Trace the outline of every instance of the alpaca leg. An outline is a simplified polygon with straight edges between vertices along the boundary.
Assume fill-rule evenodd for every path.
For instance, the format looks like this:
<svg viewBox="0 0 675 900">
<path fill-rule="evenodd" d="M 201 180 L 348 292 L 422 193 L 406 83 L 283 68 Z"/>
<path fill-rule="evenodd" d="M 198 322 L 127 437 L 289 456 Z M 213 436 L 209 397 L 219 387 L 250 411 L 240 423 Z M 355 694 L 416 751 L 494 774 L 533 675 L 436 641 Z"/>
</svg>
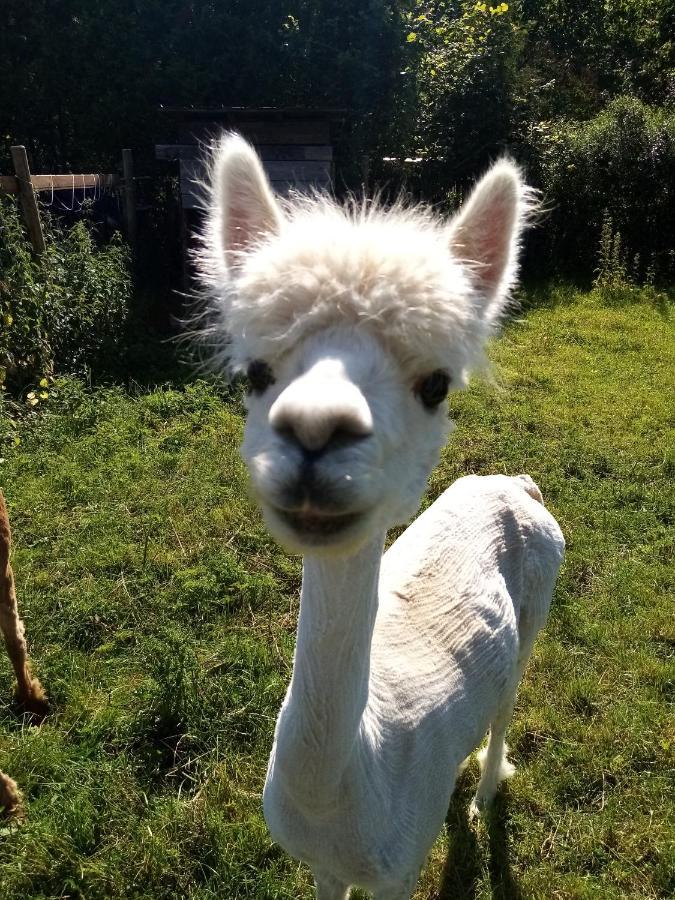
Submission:
<svg viewBox="0 0 675 900">
<path fill-rule="evenodd" d="M 347 900 L 349 893 L 349 885 L 343 883 L 336 879 L 331 875 L 323 873 L 314 873 L 316 889 L 316 900 Z"/>
<path fill-rule="evenodd" d="M 46 696 L 39 680 L 32 675 L 28 659 L 23 623 L 18 614 L 11 569 L 8 569 L 4 576 L 0 576 L 0 630 L 2 631 L 7 651 L 17 679 L 17 694 L 20 702 L 31 712 L 41 715 L 46 713 Z"/>
<path fill-rule="evenodd" d="M 479 751 L 478 758 L 481 770 L 481 777 L 469 812 L 470 818 L 476 817 L 491 803 L 501 782 L 513 776 L 515 768 L 507 758 L 508 749 L 505 740 L 506 731 L 511 718 L 516 699 L 517 689 L 528 661 L 537 632 L 524 617 L 521 623 L 521 646 L 512 688 L 505 692 L 504 702 L 491 723 L 487 747 Z"/>
<path fill-rule="evenodd" d="M 47 709 L 46 695 L 38 679 L 34 678 L 31 672 L 28 658 L 23 623 L 19 616 L 12 569 L 9 563 L 9 557 L 11 542 L 8 517 L 4 500 L 0 493 L 0 625 L 9 657 L 17 679 L 17 692 L 19 700 L 28 710 L 36 715 L 45 716 Z"/>
<path fill-rule="evenodd" d="M 515 773 L 515 768 L 507 759 L 507 747 L 505 741 L 506 730 L 510 721 L 515 701 L 515 690 L 509 699 L 499 711 L 491 725 L 488 743 L 487 747 L 479 752 L 478 757 L 481 770 L 481 775 L 476 794 L 470 808 L 469 814 L 472 819 L 480 814 L 493 800 L 501 781 L 511 777 Z"/>
</svg>

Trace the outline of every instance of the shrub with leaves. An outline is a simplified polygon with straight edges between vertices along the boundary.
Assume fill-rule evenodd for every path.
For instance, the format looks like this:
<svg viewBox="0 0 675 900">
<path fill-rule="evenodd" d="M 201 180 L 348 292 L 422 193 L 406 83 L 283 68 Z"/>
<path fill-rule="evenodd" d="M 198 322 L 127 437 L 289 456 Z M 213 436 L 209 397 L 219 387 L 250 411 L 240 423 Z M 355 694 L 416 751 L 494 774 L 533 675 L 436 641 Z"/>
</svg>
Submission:
<svg viewBox="0 0 675 900">
<path fill-rule="evenodd" d="M 593 282 L 594 294 L 604 303 L 610 305 L 625 305 L 632 302 L 647 302 L 660 309 L 665 313 L 669 304 L 668 294 L 656 286 L 656 274 L 653 261 L 644 270 L 639 252 L 635 254 L 630 265 L 628 256 L 623 245 L 620 231 L 614 229 L 612 219 L 606 209 L 603 218 Z"/>
<path fill-rule="evenodd" d="M 434 0 L 414 0 L 403 17 L 404 39 L 408 56 L 408 64 L 404 75 L 415 82 L 414 90 L 403 96 L 398 116 L 410 120 L 414 154 L 425 161 L 416 174 L 421 180 L 421 193 L 428 198 L 443 202 L 455 184 L 465 185 L 498 151 L 506 139 L 510 109 L 510 77 L 520 40 L 509 3 L 488 3 L 466 0 L 452 5 Z"/>
<path fill-rule="evenodd" d="M 611 101 L 601 113 L 585 122 L 561 119 L 539 123 L 531 132 L 531 171 L 538 171 L 538 180 L 552 214 L 544 229 L 549 241 L 546 254 L 562 271 L 572 269 L 589 275 L 595 265 L 595 251 L 603 229 L 603 216 L 611 219 L 614 232 L 621 234 L 622 251 L 626 259 L 634 260 L 637 253 L 642 271 L 631 273 L 642 282 L 654 278 L 665 282 L 675 271 L 675 259 L 672 242 L 672 213 L 675 202 L 675 113 L 648 105 L 633 97 L 621 96 Z"/>
<path fill-rule="evenodd" d="M 46 252 L 38 257 L 32 255 L 16 204 L 8 199 L 0 203 L 0 384 L 16 389 L 56 372 L 82 373 L 86 368 L 99 369 L 118 359 L 131 293 L 131 281 L 128 250 L 118 234 L 104 247 L 97 244 L 87 225 L 82 220 L 66 231 L 44 216 Z"/>
</svg>

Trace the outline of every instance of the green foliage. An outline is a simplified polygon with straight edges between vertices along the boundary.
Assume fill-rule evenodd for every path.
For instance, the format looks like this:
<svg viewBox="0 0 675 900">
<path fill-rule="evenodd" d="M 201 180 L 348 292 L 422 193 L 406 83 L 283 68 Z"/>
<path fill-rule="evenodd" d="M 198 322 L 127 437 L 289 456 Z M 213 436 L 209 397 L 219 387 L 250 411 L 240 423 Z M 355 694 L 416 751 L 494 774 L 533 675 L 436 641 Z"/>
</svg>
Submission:
<svg viewBox="0 0 675 900">
<path fill-rule="evenodd" d="M 635 98 L 617 96 L 595 117 L 587 121 L 560 120 L 541 123 L 531 131 L 533 169 L 543 190 L 546 205 L 552 208 L 552 214 L 546 225 L 550 258 L 555 258 L 560 269 L 593 270 L 594 252 L 603 224 L 603 215 L 609 216 L 616 231 L 620 232 L 624 255 L 632 260 L 637 253 L 646 269 L 638 275 L 642 281 L 650 268 L 661 281 L 675 273 L 675 261 L 672 240 L 672 212 L 675 205 L 675 113 L 650 106 Z"/>
<path fill-rule="evenodd" d="M 403 24 L 411 74 L 417 76 L 415 94 L 399 111 L 410 120 L 408 154 L 422 159 L 419 165 L 387 170 L 386 176 L 406 174 L 408 187 L 452 210 L 457 198 L 494 157 L 506 151 L 526 166 L 527 178 L 543 190 L 545 204 L 552 212 L 528 243 L 531 249 L 525 270 L 540 275 L 571 273 L 591 278 L 605 208 L 622 236 L 623 248 L 635 282 L 665 281 L 674 273 L 672 214 L 675 191 L 675 119 L 667 99 L 672 95 L 674 7 L 651 0 L 636 3 L 590 4 L 576 0 L 557 0 L 547 5 L 521 0 L 508 4 L 469 2 L 446 4 L 414 0 Z"/>
<path fill-rule="evenodd" d="M 505 139 L 508 129 L 509 98 L 511 73 L 518 47 L 517 31 L 509 3 L 492 4 L 465 0 L 457 5 L 425 0 L 416 0 L 406 18 L 407 40 L 410 58 L 409 67 L 416 77 L 414 124 L 414 149 L 426 159 L 425 190 L 439 196 L 454 183 L 463 182 L 487 161 Z"/>
<path fill-rule="evenodd" d="M 608 97 L 628 93 L 650 103 L 667 104 L 672 97 L 674 72 L 672 36 L 675 28 L 675 6 L 662 0 L 614 0 L 610 3 L 581 0 L 551 0 L 543 5 L 537 0 L 520 0 L 523 22 L 527 30 L 527 40 L 521 70 L 522 100 L 532 111 L 532 119 L 547 119 L 562 115 L 582 119 L 600 110 Z"/>
<path fill-rule="evenodd" d="M 108 245 L 98 246 L 85 222 L 80 221 L 66 231 L 44 217 L 46 252 L 39 257 L 33 256 L 24 233 L 16 203 L 0 199 L 0 384 L 16 388 L 53 372 L 83 372 L 86 367 L 95 368 L 111 363 L 119 354 L 131 293 L 128 248 L 116 234 Z"/>
</svg>

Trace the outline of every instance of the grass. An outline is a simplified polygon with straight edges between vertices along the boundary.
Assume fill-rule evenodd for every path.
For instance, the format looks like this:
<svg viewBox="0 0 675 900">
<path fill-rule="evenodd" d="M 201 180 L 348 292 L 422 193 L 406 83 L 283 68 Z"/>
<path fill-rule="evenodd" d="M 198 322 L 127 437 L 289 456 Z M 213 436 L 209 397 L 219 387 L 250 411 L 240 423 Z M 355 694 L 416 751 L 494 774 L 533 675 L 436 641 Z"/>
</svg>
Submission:
<svg viewBox="0 0 675 900">
<path fill-rule="evenodd" d="M 247 495 L 244 471 L 237 454 L 242 425 L 238 394 L 201 382 L 150 391 L 91 390 L 66 379 L 38 414 L 0 421 L 5 439 L 0 475 L 13 519 L 17 584 L 36 670 L 52 699 L 52 713 L 41 727 L 30 727 L 11 706 L 12 682 L 8 661 L 0 656 L 0 766 L 19 782 L 29 802 L 26 823 L 3 828 L 0 837 L 0 896 L 9 900 L 32 898 L 310 898 L 310 874 L 269 841 L 259 803 L 274 723 L 290 672 L 300 570 L 268 537 Z M 672 326 L 662 308 L 645 301 L 605 306 L 597 296 L 560 288 L 542 292 L 493 348 L 498 384 L 479 384 L 450 402 L 458 427 L 430 484 L 426 503 L 460 474 L 528 471 L 539 483 L 569 542 L 549 628 L 541 637 L 521 691 L 509 738 L 518 773 L 500 797 L 490 820 L 471 828 L 465 816 L 477 768 L 465 772 L 415 898 L 666 898 L 675 892 L 675 788 L 673 560 L 673 413 L 675 350 Z"/>
</svg>

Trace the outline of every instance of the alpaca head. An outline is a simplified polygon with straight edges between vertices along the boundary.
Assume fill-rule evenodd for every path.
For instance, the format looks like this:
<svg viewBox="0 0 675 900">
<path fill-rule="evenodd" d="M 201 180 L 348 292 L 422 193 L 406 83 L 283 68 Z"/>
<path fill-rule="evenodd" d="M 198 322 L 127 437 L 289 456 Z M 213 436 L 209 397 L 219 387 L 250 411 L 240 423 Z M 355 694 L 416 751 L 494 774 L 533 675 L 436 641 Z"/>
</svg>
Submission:
<svg viewBox="0 0 675 900">
<path fill-rule="evenodd" d="M 363 203 L 344 208 L 325 198 L 298 199 L 282 206 L 274 197 L 256 154 L 239 136 L 225 137 L 213 156 L 209 214 L 200 268 L 210 294 L 224 362 L 233 370 L 246 372 L 249 380 L 248 415 L 242 452 L 258 499 L 271 532 L 292 550 L 348 555 L 374 534 L 412 516 L 449 430 L 445 400 L 448 390 L 464 387 L 470 370 L 481 362 L 484 344 L 503 311 L 515 276 L 519 235 L 528 206 L 528 193 L 512 163 L 498 162 L 482 180 L 457 216 L 445 223 L 424 209 Z"/>
</svg>

